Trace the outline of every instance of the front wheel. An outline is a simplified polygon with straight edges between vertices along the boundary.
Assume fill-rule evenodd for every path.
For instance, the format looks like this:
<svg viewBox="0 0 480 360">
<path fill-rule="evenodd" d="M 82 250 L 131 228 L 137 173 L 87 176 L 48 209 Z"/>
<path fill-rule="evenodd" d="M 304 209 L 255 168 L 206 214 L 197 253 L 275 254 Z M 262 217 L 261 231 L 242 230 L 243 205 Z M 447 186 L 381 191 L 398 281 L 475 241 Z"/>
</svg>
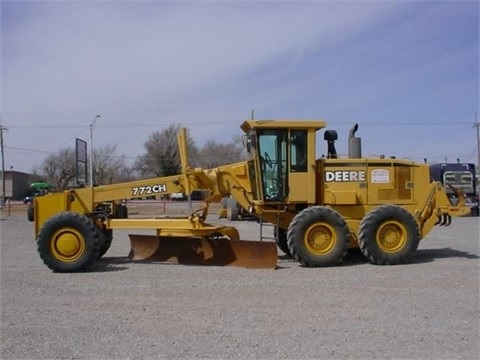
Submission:
<svg viewBox="0 0 480 360">
<path fill-rule="evenodd" d="M 99 258 L 101 258 L 109 249 L 111 245 L 113 237 L 113 233 L 111 229 L 100 229 L 99 233 L 100 237 L 100 249 Z"/>
<path fill-rule="evenodd" d="M 346 222 L 340 214 L 331 208 L 320 206 L 313 206 L 303 210 L 296 215 L 289 226 L 287 234 L 287 241 L 289 250 L 293 257 L 303 265 L 309 267 L 319 267 L 334 266 L 341 262 L 347 251 L 349 243 L 350 234 Z"/>
<path fill-rule="evenodd" d="M 90 218 L 80 214 L 72 212 L 62 212 L 48 219 L 39 232 L 37 238 L 37 249 L 43 262 L 52 270 L 56 272 L 76 272 L 85 270 L 97 261 L 100 255 L 101 247 L 101 242 L 100 235 L 97 228 Z"/>
<path fill-rule="evenodd" d="M 396 205 L 382 205 L 369 212 L 363 219 L 359 228 L 359 246 L 362 252 L 371 263 L 379 265 L 391 265 L 404 263 L 417 248 L 420 240 L 420 233 L 418 225 L 414 218 L 408 211 L 401 207 Z"/>
</svg>

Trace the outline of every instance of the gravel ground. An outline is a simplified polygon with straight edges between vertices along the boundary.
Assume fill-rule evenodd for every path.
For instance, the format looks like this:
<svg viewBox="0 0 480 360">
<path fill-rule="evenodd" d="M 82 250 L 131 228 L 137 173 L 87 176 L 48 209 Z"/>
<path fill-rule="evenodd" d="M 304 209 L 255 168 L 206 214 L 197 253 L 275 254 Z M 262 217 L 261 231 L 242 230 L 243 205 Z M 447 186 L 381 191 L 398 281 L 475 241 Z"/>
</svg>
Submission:
<svg viewBox="0 0 480 360">
<path fill-rule="evenodd" d="M 54 274 L 40 261 L 34 242 L 33 226 L 22 212 L 1 219 L 1 359 L 268 359 L 479 359 L 479 218 L 457 218 L 449 228 L 437 228 L 424 240 L 410 263 L 399 266 L 376 266 L 368 264 L 359 253 L 349 254 L 343 265 L 333 268 L 308 269 L 280 256 L 278 270 L 250 270 L 239 268 L 204 267 L 129 262 L 125 257 L 129 250 L 128 231 L 115 231 L 113 246 L 92 272 L 73 274 Z M 253 222 L 238 222 L 241 238 L 258 239 L 258 225 Z"/>
</svg>

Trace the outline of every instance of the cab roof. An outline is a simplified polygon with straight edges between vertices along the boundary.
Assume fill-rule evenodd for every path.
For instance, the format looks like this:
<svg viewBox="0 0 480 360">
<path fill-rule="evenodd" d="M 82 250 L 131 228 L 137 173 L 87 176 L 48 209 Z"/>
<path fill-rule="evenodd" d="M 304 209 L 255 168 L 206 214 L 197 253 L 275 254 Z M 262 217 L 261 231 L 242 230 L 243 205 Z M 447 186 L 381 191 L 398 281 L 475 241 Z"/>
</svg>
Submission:
<svg viewBox="0 0 480 360">
<path fill-rule="evenodd" d="M 293 120 L 248 120 L 244 121 L 240 128 L 245 132 L 255 129 L 280 128 L 297 129 L 310 129 L 319 130 L 326 127 L 326 122 L 322 120 L 297 120 L 291 119 Z"/>
</svg>

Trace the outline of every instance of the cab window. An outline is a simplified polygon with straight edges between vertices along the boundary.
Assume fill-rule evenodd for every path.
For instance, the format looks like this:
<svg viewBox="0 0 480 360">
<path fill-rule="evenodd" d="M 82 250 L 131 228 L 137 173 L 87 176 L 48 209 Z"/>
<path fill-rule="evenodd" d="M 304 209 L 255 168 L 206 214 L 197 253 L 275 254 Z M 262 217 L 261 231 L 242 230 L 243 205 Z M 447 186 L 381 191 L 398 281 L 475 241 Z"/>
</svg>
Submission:
<svg viewBox="0 0 480 360">
<path fill-rule="evenodd" d="M 292 130 L 290 137 L 290 171 L 295 172 L 307 172 L 307 130 Z"/>
</svg>

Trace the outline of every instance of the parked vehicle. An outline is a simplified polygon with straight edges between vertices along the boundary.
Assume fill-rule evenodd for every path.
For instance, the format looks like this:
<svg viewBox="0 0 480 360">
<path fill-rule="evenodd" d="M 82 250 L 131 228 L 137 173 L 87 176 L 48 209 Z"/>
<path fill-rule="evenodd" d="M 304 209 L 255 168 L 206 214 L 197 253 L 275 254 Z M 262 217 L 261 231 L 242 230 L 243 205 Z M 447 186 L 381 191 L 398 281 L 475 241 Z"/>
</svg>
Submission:
<svg viewBox="0 0 480 360">
<path fill-rule="evenodd" d="M 23 200 L 24 205 L 25 204 L 30 204 L 33 202 L 33 198 L 37 197 L 38 196 L 42 196 L 46 194 L 50 191 L 52 187 L 49 183 L 41 181 L 37 181 L 30 184 L 29 190 Z"/>
<path fill-rule="evenodd" d="M 339 138 L 335 130 L 325 130 L 323 137 L 327 144 L 327 155 L 317 158 L 316 132 L 326 127 L 325 121 L 277 120 L 247 120 L 241 125 L 250 159 L 209 169 L 189 167 L 186 130 L 182 127 L 178 136 L 181 170 L 180 174 L 88 188 L 70 189 L 35 199 L 35 233 L 37 250 L 45 265 L 55 272 L 72 272 L 83 271 L 96 263 L 108 249 L 115 229 L 138 229 L 140 233 L 129 233 L 131 250 L 128 257 L 135 261 L 167 261 L 193 265 L 240 266 L 249 268 L 276 269 L 278 254 L 277 247 L 287 252 L 304 267 L 326 267 L 340 264 L 349 248 L 358 248 L 371 264 L 392 265 L 405 263 L 435 225 L 449 226 L 453 216 L 464 216 L 471 213 L 460 188 L 454 192 L 459 204 L 451 205 L 441 182 L 431 182 L 428 165 L 394 157 L 361 157 L 360 138 L 355 137 L 356 123 L 350 132 L 348 158 L 337 155 L 334 142 Z M 130 217 L 119 207 L 118 200 L 147 196 L 181 193 L 186 194 L 207 188 L 211 193 L 203 207 L 184 217 Z M 210 201 L 219 201 L 228 196 L 258 219 L 261 231 L 258 240 L 241 240 L 238 229 L 227 224 L 211 224 L 206 222 Z M 275 241 L 263 241 L 263 225 L 275 227 Z"/>
<path fill-rule="evenodd" d="M 25 204 L 30 204 L 32 203 L 34 198 L 38 196 L 42 196 L 46 194 L 48 192 L 39 191 L 35 191 L 37 192 L 30 192 L 24 197 L 23 202 Z"/>
<path fill-rule="evenodd" d="M 175 192 L 173 193 L 172 193 L 170 198 L 171 198 L 172 201 L 182 201 L 186 199 L 185 194 L 181 192 Z"/>
<path fill-rule="evenodd" d="M 29 204 L 27 211 L 27 220 L 34 222 L 34 210 L 33 203 L 34 203 L 33 199 L 36 197 L 43 196 L 51 191 L 52 187 L 49 183 L 41 181 L 37 181 L 30 184 L 30 189 L 27 194 L 23 200 L 23 204 Z"/>
<path fill-rule="evenodd" d="M 471 198 L 466 198 L 466 204 L 471 210 L 471 216 L 479 216 L 479 204 L 478 200 L 474 200 Z"/>
<path fill-rule="evenodd" d="M 473 216 L 478 216 L 478 195 L 476 171 L 475 164 L 471 163 L 460 163 L 458 160 L 457 163 L 439 163 L 430 165 L 430 171 L 431 181 L 438 181 L 444 186 L 446 194 L 452 204 L 456 204 L 458 201 L 454 189 L 458 189 L 462 190 L 466 198 L 467 205 L 472 209 L 471 214 Z"/>
</svg>

